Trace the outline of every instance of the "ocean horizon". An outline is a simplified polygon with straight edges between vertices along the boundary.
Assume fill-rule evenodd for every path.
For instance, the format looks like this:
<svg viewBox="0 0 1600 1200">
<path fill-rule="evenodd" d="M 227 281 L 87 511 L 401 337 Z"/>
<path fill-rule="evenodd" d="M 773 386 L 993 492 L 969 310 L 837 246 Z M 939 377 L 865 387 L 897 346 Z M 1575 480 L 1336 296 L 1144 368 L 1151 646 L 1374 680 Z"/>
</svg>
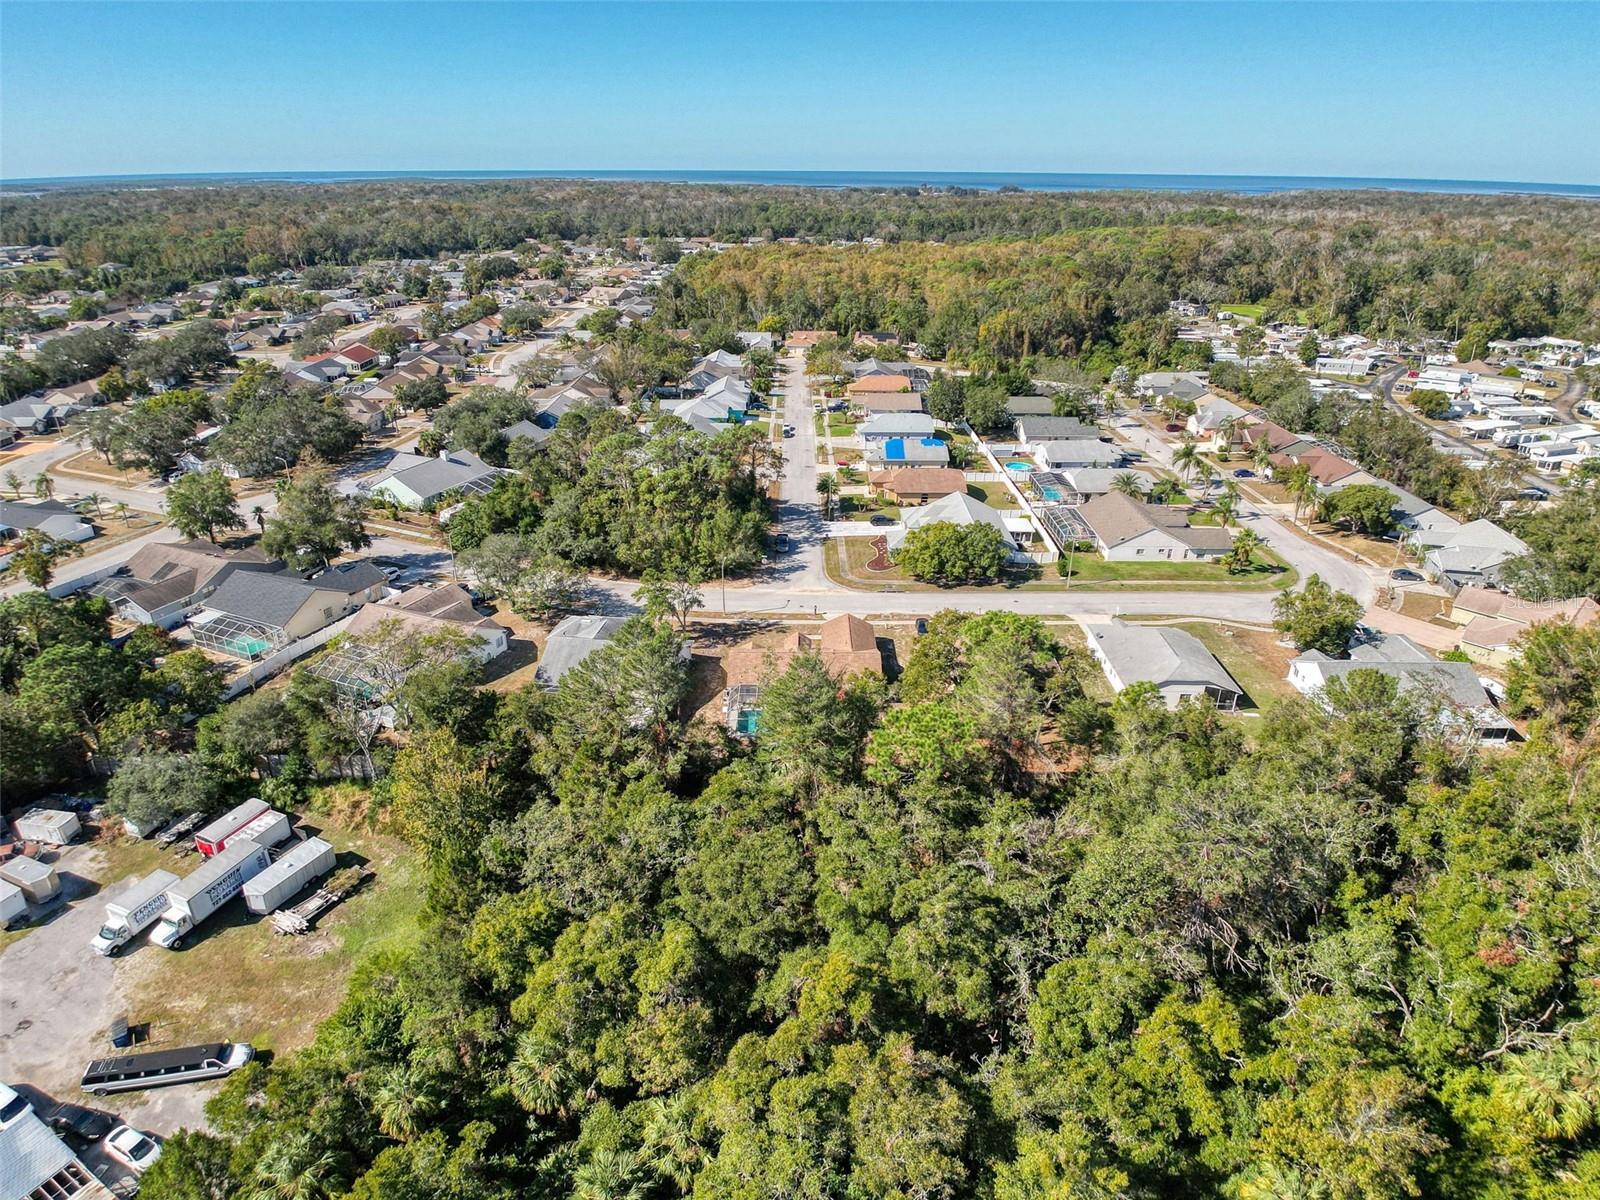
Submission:
<svg viewBox="0 0 1600 1200">
<path fill-rule="evenodd" d="M 1297 191 L 1372 190 L 1421 193 L 1498 195 L 1521 194 L 1600 198 L 1600 184 L 1330 176 L 1003 172 L 897 171 L 602 170 L 505 170 L 255 171 L 196 173 L 158 173 L 0 179 L 0 190 L 88 187 L 220 186 L 255 183 L 311 184 L 372 182 L 390 180 L 483 181 L 518 179 L 780 186 L 822 188 L 925 188 L 994 191 L 1009 189 L 1038 192 L 1123 191 L 1210 192 L 1255 195 Z"/>
</svg>

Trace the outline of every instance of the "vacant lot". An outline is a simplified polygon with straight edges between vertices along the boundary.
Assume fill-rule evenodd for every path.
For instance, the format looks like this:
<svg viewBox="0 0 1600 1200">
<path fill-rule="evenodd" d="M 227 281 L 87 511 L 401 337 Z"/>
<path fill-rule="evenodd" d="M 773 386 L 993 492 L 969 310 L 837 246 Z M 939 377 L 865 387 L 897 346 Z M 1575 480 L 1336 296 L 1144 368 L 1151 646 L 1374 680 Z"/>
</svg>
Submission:
<svg viewBox="0 0 1600 1200">
<path fill-rule="evenodd" d="M 59 1099 L 81 1099 L 77 1084 L 86 1061 L 109 1052 L 108 1027 L 119 1015 L 150 1030 L 149 1048 L 238 1039 L 278 1053 L 308 1043 L 318 1022 L 334 1011 L 355 963 L 377 949 L 410 945 L 418 935 L 415 917 L 420 891 L 415 860 L 399 840 L 364 829 L 365 822 L 331 814 L 362 811 L 358 789 L 339 787 L 320 792 L 299 824 L 332 842 L 343 864 L 366 861 L 377 873 L 368 887 L 326 913 L 313 934 L 298 938 L 280 937 L 236 900 L 205 925 L 182 952 L 165 952 L 138 939 L 116 959 L 100 958 L 87 949 L 109 899 L 158 866 L 184 875 L 199 864 L 198 857 L 160 850 L 154 844 L 118 836 L 71 849 L 57 868 L 88 880 L 94 894 L 74 902 L 63 914 L 0 950 L 0 1075 L 25 1080 Z M 214 1084 L 125 1094 L 109 1102 L 125 1121 L 162 1133 L 201 1122 L 203 1104 L 216 1089 Z"/>
</svg>

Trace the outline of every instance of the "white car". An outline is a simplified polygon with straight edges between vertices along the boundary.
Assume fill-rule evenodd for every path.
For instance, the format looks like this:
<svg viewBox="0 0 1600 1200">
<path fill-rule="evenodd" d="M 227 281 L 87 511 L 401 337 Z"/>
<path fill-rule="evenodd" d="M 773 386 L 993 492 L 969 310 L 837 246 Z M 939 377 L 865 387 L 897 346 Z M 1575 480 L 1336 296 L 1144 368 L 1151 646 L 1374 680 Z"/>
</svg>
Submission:
<svg viewBox="0 0 1600 1200">
<path fill-rule="evenodd" d="M 161 1146 L 147 1135 L 128 1126 L 122 1125 L 114 1129 L 106 1138 L 104 1148 L 109 1155 L 136 1172 L 143 1173 L 160 1158 Z"/>
</svg>

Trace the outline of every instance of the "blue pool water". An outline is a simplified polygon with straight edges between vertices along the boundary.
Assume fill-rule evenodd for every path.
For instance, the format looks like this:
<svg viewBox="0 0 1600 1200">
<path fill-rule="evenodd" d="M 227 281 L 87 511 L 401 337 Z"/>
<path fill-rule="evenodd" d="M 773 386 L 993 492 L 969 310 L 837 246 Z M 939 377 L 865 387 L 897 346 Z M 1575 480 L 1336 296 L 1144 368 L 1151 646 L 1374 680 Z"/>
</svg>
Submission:
<svg viewBox="0 0 1600 1200">
<path fill-rule="evenodd" d="M 1043 485 L 1039 489 L 1044 499 L 1053 502 L 1062 502 L 1064 499 L 1064 495 L 1060 489 L 1052 485 Z"/>
<path fill-rule="evenodd" d="M 1009 462 L 1005 464 L 1007 470 L 1015 473 L 1024 474 L 1030 473 L 1035 469 L 1034 464 L 1025 462 Z"/>
</svg>

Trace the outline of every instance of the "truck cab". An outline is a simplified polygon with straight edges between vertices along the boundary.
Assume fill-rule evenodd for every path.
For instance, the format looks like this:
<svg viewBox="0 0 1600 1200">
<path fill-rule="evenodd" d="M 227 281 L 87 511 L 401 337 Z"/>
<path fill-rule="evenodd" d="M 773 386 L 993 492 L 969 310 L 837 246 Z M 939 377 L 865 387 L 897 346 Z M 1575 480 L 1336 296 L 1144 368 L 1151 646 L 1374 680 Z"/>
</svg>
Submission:
<svg viewBox="0 0 1600 1200">
<path fill-rule="evenodd" d="M 184 936 L 194 927 L 188 915 L 169 910 L 163 916 L 149 935 L 149 941 L 160 948 L 172 950 L 180 948 Z"/>
<path fill-rule="evenodd" d="M 104 957 L 112 956 L 132 938 L 132 931 L 124 924 L 108 924 L 102 926 L 90 943 L 90 948 L 96 953 Z"/>
</svg>

